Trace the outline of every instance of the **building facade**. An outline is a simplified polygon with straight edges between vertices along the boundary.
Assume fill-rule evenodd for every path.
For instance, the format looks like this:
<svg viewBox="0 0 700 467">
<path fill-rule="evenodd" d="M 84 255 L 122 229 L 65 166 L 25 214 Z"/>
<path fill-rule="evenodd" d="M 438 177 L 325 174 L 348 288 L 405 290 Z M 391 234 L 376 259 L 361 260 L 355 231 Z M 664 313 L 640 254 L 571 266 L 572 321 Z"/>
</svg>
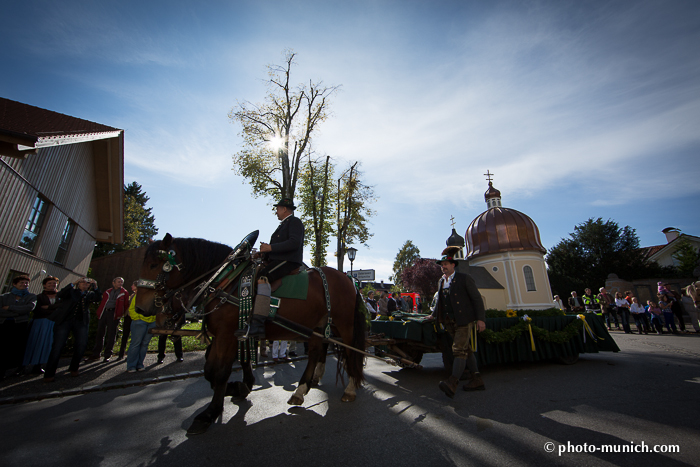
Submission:
<svg viewBox="0 0 700 467">
<path fill-rule="evenodd" d="M 95 242 L 121 243 L 123 239 L 123 186 L 124 134 L 122 130 L 6 99 L 0 97 L 0 278 L 4 293 L 15 275 L 26 274 L 31 278 L 30 291 L 37 293 L 42 290 L 41 281 L 46 275 L 56 276 L 65 284 L 87 274 Z"/>
</svg>

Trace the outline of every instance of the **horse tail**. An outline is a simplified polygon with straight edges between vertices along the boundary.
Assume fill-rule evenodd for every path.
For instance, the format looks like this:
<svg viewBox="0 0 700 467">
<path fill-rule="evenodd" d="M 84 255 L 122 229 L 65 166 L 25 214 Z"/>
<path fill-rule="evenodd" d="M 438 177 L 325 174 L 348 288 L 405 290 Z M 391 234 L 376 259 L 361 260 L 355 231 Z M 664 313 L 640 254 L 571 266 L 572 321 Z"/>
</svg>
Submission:
<svg viewBox="0 0 700 467">
<path fill-rule="evenodd" d="M 364 351 L 365 349 L 366 327 L 366 317 L 361 308 L 364 304 L 361 296 L 358 290 L 356 297 L 354 311 L 353 336 L 350 345 L 355 348 Z M 355 384 L 359 387 L 365 380 L 364 373 L 364 355 L 358 352 L 352 351 L 347 358 L 346 367 L 348 375 L 355 380 Z"/>
</svg>

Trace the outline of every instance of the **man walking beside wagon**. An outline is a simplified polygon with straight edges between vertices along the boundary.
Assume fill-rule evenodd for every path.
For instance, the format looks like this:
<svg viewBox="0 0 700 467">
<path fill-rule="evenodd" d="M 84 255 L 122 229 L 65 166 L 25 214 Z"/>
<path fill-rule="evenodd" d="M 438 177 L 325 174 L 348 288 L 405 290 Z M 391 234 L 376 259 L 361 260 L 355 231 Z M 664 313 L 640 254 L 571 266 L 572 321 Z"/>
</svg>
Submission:
<svg viewBox="0 0 700 467">
<path fill-rule="evenodd" d="M 442 258 L 437 263 L 441 266 L 444 276 L 439 280 L 438 291 L 438 301 L 432 317 L 439 321 L 453 338 L 453 344 L 452 349 L 454 357 L 452 369 L 452 374 L 447 381 L 440 381 L 439 387 L 448 397 L 453 398 L 465 368 L 469 369 L 471 376 L 468 382 L 463 387 L 465 391 L 485 390 L 485 386 L 479 372 L 473 349 L 476 331 L 481 332 L 486 329 L 485 318 L 485 309 L 482 298 L 474 281 L 470 276 L 456 271 L 457 261 L 453 258 L 458 247 L 448 247 L 443 252 Z"/>
</svg>

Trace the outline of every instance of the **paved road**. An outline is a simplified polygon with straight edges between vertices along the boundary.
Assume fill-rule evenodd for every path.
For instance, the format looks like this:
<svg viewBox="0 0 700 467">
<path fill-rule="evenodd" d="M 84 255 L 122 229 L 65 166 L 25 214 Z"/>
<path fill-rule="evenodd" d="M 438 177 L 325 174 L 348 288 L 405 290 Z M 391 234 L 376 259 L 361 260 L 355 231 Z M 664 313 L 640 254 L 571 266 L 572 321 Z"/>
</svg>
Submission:
<svg viewBox="0 0 700 467">
<path fill-rule="evenodd" d="M 334 360 L 329 358 L 329 368 L 320 389 L 311 390 L 303 407 L 291 407 L 286 404 L 306 361 L 257 369 L 259 384 L 246 401 L 237 403 L 226 402 L 224 417 L 204 435 L 188 438 L 185 433 L 195 414 L 207 405 L 212 392 L 203 377 L 34 402 L 0 406 L 0 466 L 198 466 L 202 465 L 371 466 L 555 465 L 583 465 L 675 466 L 700 464 L 700 422 L 697 408 L 700 377 L 700 336 L 646 336 L 614 334 L 622 353 L 584 354 L 578 364 L 567 366 L 552 364 L 519 364 L 488 368 L 483 372 L 488 391 L 473 393 L 460 392 L 452 401 L 437 390 L 437 382 L 445 376 L 439 353 L 423 357 L 424 370 L 402 370 L 373 360 L 367 363 L 367 383 L 354 403 L 341 403 L 342 387 L 335 384 Z M 624 446 L 631 445 L 679 445 L 680 453 L 558 453 L 561 446 L 596 448 L 603 445 Z"/>
</svg>

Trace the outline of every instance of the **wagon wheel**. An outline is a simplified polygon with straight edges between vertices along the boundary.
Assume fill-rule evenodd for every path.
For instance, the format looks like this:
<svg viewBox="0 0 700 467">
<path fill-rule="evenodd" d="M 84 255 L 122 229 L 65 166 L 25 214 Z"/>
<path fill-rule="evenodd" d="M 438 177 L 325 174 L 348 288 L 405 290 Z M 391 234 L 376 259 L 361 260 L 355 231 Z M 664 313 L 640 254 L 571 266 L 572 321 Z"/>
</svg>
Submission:
<svg viewBox="0 0 700 467">
<path fill-rule="evenodd" d="M 417 364 L 421 363 L 423 352 L 412 347 L 406 343 L 396 344 L 396 348 L 398 349 L 406 355 L 405 359 L 406 358 Z M 400 366 L 407 367 L 401 363 Z"/>
</svg>

